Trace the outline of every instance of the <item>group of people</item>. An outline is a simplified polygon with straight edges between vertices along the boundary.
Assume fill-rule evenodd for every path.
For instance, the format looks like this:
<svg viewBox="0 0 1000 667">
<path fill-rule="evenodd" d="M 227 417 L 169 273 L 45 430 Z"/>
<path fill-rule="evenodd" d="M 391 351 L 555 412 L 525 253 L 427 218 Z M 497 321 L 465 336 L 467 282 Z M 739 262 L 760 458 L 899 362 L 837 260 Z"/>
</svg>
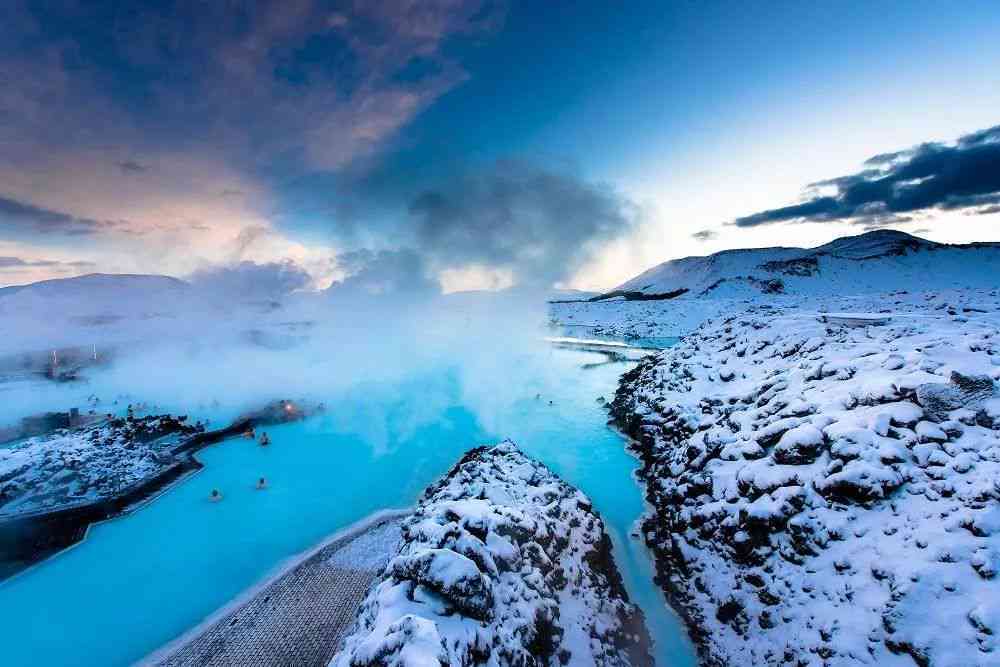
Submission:
<svg viewBox="0 0 1000 667">
<path fill-rule="evenodd" d="M 261 446 L 265 446 L 269 445 L 271 441 L 270 438 L 266 432 L 262 432 L 259 438 L 259 443 Z M 251 426 L 243 433 L 243 437 L 250 439 L 257 439 L 255 428 Z"/>
<path fill-rule="evenodd" d="M 223 499 L 222 493 L 217 489 L 212 489 L 209 496 L 209 502 L 217 502 Z M 257 490 L 264 490 L 268 488 L 268 483 L 265 477 L 260 477 L 255 484 L 254 488 Z"/>
<path fill-rule="evenodd" d="M 214 502 L 221 501 L 223 497 L 221 493 L 218 489 L 213 489 L 209 496 L 209 501 Z M 264 490 L 268 488 L 268 483 L 264 477 L 260 477 L 256 483 L 254 488 L 257 490 Z M 259 445 L 266 446 L 270 444 L 270 438 L 266 432 L 262 432 L 259 438 Z M 251 425 L 243 434 L 244 437 L 251 439 L 258 439 L 255 430 Z"/>
</svg>

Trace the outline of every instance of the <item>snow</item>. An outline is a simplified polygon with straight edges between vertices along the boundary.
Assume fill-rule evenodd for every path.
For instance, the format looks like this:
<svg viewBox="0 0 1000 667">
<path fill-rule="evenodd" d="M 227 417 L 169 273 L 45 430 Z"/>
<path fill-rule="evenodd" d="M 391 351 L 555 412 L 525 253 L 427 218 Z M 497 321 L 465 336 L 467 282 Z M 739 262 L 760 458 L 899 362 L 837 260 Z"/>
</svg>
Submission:
<svg viewBox="0 0 1000 667">
<path fill-rule="evenodd" d="M 995 289 L 914 290 L 914 280 L 908 290 L 844 296 L 774 295 L 754 297 L 689 329 L 681 344 L 648 357 L 625 376 L 610 408 L 643 462 L 641 478 L 652 508 L 642 531 L 656 555 L 667 592 L 686 616 L 709 664 L 908 665 L 1000 665 L 997 643 L 1000 557 L 1000 366 L 1000 293 Z M 820 316 L 834 311 L 865 321 L 862 327 Z M 971 261 L 967 269 L 995 279 L 988 262 Z M 927 247 L 912 252 L 939 255 L 972 251 Z M 619 315 L 618 327 L 651 315 Z M 677 309 L 684 298 L 663 302 Z M 908 254 L 891 260 L 906 265 Z"/>
<path fill-rule="evenodd" d="M 204 430 L 200 424 L 186 424 L 186 418 L 167 415 L 141 417 L 111 418 L 83 428 L 61 429 L 52 434 L 28 439 L 0 450 L 0 518 L 60 508 L 120 495 L 131 487 L 179 462 L 171 450 L 186 437 Z"/>
<path fill-rule="evenodd" d="M 527 664 L 619 665 L 651 664 L 641 612 L 629 603 L 611 558 L 610 542 L 588 498 L 560 480 L 544 466 L 526 457 L 509 441 L 494 447 L 471 450 L 448 474 L 425 492 L 412 516 L 404 522 L 400 549 L 362 604 L 357 625 L 331 664 L 340 667 L 369 665 L 406 666 L 475 664 L 492 666 Z"/>
<path fill-rule="evenodd" d="M 939 244 L 893 230 L 878 230 L 857 236 L 842 238 L 814 249 L 786 248 L 768 248 L 748 250 L 728 250 L 705 257 L 691 257 L 665 262 L 618 286 L 614 291 L 666 294 L 685 289 L 692 296 L 708 296 L 728 298 L 755 296 L 776 290 L 790 294 L 838 296 L 848 289 L 855 293 L 886 292 L 919 284 L 923 289 L 986 288 L 995 286 L 994 276 L 1000 268 L 1000 244 L 977 244 L 964 246 Z"/>
</svg>

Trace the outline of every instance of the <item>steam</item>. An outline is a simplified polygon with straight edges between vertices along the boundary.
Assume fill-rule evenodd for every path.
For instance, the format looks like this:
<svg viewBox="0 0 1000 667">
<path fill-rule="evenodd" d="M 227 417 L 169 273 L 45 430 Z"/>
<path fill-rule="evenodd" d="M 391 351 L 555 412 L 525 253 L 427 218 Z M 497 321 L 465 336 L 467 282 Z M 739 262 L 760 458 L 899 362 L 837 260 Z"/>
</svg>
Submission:
<svg viewBox="0 0 1000 667">
<path fill-rule="evenodd" d="M 302 217 L 309 218 L 313 209 L 335 211 L 331 221 L 322 223 L 342 248 L 366 247 L 373 250 L 342 254 L 337 262 L 351 274 L 373 261 L 372 271 L 384 276 L 395 269 L 400 277 L 426 278 L 453 283 L 452 289 L 462 289 L 461 276 L 478 276 L 477 285 L 465 285 L 464 289 L 478 289 L 489 285 L 529 287 L 543 291 L 573 276 L 606 246 L 633 233 L 643 219 L 640 206 L 608 184 L 591 181 L 568 168 L 507 160 L 474 167 L 462 166 L 433 170 L 430 175 L 399 174 L 390 167 L 332 185 L 320 200 L 301 210 Z M 292 201 L 310 200 L 308 194 L 296 190 Z"/>
<path fill-rule="evenodd" d="M 549 286 L 574 273 L 600 245 L 625 235 L 635 227 L 638 208 L 610 186 L 587 182 L 568 173 L 549 170 L 523 163 L 502 162 L 489 169 L 461 174 L 436 187 L 425 190 L 412 201 L 409 210 L 415 222 L 418 247 L 437 265 L 448 267 L 476 264 L 513 271 L 520 284 Z"/>
<path fill-rule="evenodd" d="M 228 299 L 235 298 L 248 301 L 281 299 L 295 291 L 308 287 L 312 280 L 311 276 L 302 268 L 290 260 L 260 264 L 248 261 L 243 261 L 233 265 L 215 267 L 199 271 L 191 276 L 190 281 L 208 297 Z"/>
<path fill-rule="evenodd" d="M 371 395 L 372 429 L 386 428 L 400 415 L 391 413 L 399 386 L 433 386 L 444 372 L 459 378 L 459 393 L 442 396 L 425 389 L 421 405 L 404 408 L 415 425 L 437 418 L 464 398 L 477 401 L 484 421 L 500 404 L 525 398 L 524 374 L 549 352 L 544 343 L 544 302 L 522 291 L 441 295 L 436 282 L 424 275 L 424 260 L 413 251 L 360 253 L 347 258 L 353 274 L 326 292 L 296 290 L 303 276 L 291 266 L 240 266 L 194 275 L 189 282 L 156 277 L 106 276 L 83 285 L 73 279 L 44 290 L 30 287 L 0 297 L 0 359 L 9 375 L 0 385 L 6 406 L 0 424 L 5 425 L 32 413 L 86 407 L 89 395 L 101 397 L 100 411 L 111 411 L 141 401 L 162 410 L 220 421 L 278 398 L 306 399 L 331 404 Z M 70 350 L 99 356 L 103 363 L 81 369 L 82 381 L 60 384 L 34 376 L 18 376 L 30 360 L 46 362 L 53 349 L 68 360 Z M 265 305 L 249 297 L 278 295 Z"/>
</svg>

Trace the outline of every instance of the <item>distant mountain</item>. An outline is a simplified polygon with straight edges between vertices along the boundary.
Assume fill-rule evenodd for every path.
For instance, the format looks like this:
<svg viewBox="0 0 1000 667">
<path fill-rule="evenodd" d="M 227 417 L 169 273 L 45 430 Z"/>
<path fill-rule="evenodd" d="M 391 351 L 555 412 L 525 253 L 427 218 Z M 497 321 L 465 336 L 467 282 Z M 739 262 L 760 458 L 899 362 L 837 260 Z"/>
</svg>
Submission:
<svg viewBox="0 0 1000 667">
<path fill-rule="evenodd" d="M 681 296 L 738 298 L 763 293 L 816 294 L 844 294 L 889 291 L 900 289 L 941 289 L 959 287 L 996 287 L 1000 273 L 1000 243 L 953 245 L 938 243 L 895 230 L 878 230 L 859 235 L 841 238 L 813 249 L 778 247 L 772 248 L 729 250 L 702 257 L 689 257 L 666 262 L 646 271 L 614 289 L 590 300 L 617 298 L 632 300 L 670 299 Z"/>
<path fill-rule="evenodd" d="M 71 278 L 46 280 L 26 285 L 0 288 L 0 355 L 15 351 L 25 351 L 90 344 L 109 344 L 117 340 L 150 338 L 163 335 L 167 330 L 176 330 L 179 317 L 191 305 L 192 287 L 182 280 L 160 275 L 90 274 Z"/>
<path fill-rule="evenodd" d="M 0 312 L 46 316 L 56 315 L 90 317 L 116 317 L 159 311 L 176 304 L 177 298 L 187 294 L 190 287 L 186 282 L 170 276 L 134 274 L 89 274 L 76 277 L 47 280 L 20 286 L 0 288 Z"/>
<path fill-rule="evenodd" d="M 106 290 L 134 290 L 145 291 L 151 289 L 185 289 L 188 285 L 185 281 L 169 276 L 150 274 L 112 274 L 93 273 L 73 277 L 44 280 L 28 284 L 0 288 L 0 299 L 20 291 L 54 296 Z"/>
</svg>

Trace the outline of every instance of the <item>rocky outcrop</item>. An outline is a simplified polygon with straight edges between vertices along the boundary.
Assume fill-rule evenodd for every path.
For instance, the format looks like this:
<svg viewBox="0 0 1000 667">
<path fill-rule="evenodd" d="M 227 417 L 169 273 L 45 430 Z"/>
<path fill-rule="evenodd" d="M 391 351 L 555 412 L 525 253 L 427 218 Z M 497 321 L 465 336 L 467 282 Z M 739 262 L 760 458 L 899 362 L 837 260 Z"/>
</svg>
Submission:
<svg viewBox="0 0 1000 667">
<path fill-rule="evenodd" d="M 0 516 L 15 516 L 22 513 L 62 507 L 115 496 L 138 482 L 154 475 L 174 462 L 171 447 L 205 431 L 202 424 L 190 424 L 185 416 L 163 415 L 115 417 L 81 428 L 59 430 L 48 436 L 31 439 L 0 452 Z"/>
<path fill-rule="evenodd" d="M 526 457 L 511 442 L 472 450 L 438 482 L 426 490 L 413 515 L 404 522 L 402 546 L 362 605 L 356 628 L 332 664 L 341 667 L 444 665 L 650 665 L 649 640 L 640 611 L 630 603 L 612 558 L 610 541 L 588 498 L 559 479 L 543 465 Z"/>
<path fill-rule="evenodd" d="M 707 322 L 679 345 L 646 360 L 624 376 L 610 409 L 642 461 L 641 478 L 653 509 L 642 528 L 657 557 L 659 581 L 688 620 L 706 665 L 874 665 L 878 664 L 987 665 L 1000 663 L 1000 582 L 1000 399 L 1000 299 L 995 291 L 960 291 L 829 300 L 781 309 L 763 303 L 741 313 Z M 878 326 L 845 326 L 821 322 L 816 309 L 824 308 L 886 315 Z"/>
</svg>

